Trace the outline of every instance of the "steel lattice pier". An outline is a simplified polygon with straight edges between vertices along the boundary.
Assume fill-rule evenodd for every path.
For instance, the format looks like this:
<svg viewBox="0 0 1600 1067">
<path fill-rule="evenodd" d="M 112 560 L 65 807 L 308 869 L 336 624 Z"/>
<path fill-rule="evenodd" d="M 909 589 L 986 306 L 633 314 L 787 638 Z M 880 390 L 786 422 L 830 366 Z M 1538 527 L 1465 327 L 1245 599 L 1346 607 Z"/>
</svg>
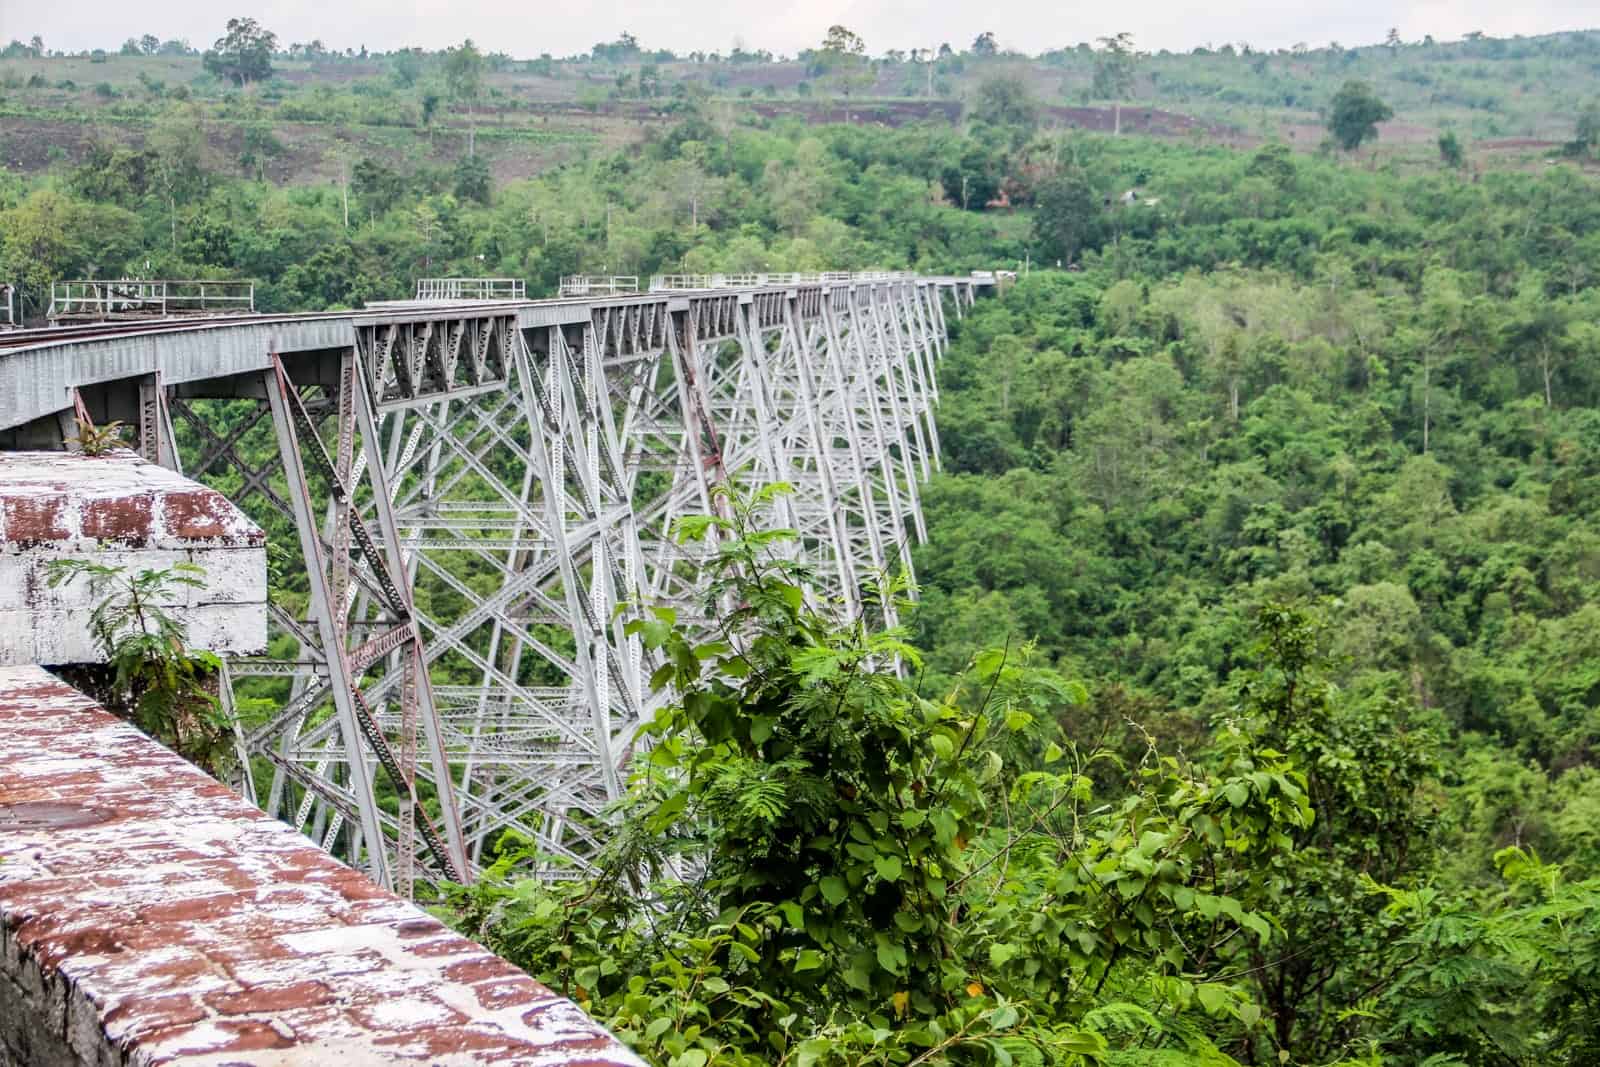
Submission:
<svg viewBox="0 0 1600 1067">
<path fill-rule="evenodd" d="M 420 879 L 469 878 L 508 829 L 539 842 L 550 878 L 581 872 L 606 831 L 604 809 L 623 789 L 636 731 L 663 699 L 646 684 L 656 664 L 624 626 L 642 607 L 662 603 L 707 626 L 704 565 L 711 547 L 674 538 L 678 517 L 713 511 L 718 483 L 790 483 L 776 514 L 840 612 L 894 611 L 869 593 L 879 575 L 910 571 L 909 543 L 925 536 L 918 486 L 939 466 L 936 365 L 945 348 L 947 307 L 957 316 L 992 279 L 827 275 L 815 283 L 647 293 L 561 301 L 403 302 L 347 313 L 10 332 L 0 342 L 0 445 L 58 448 L 80 403 L 97 422 L 119 418 L 135 429 L 141 453 L 225 492 L 270 531 L 275 572 L 270 655 L 229 662 L 227 696 L 241 720 L 242 788 L 262 807 L 404 894 Z"/>
</svg>

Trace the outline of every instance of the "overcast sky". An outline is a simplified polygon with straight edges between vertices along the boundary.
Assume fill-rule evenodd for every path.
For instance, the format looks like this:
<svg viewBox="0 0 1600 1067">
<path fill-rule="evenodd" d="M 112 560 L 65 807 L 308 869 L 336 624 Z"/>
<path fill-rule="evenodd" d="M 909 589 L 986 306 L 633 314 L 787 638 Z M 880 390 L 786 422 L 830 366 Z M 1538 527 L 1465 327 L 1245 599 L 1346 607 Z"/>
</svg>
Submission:
<svg viewBox="0 0 1600 1067">
<path fill-rule="evenodd" d="M 1243 0 L 1223 9 L 1182 0 L 1148 0 L 1135 4 L 1069 4 L 1054 0 L 1015 0 L 995 6 L 966 0 L 817 0 L 771 4 L 739 0 L 249 0 L 236 4 L 229 0 L 0 0 L 0 41 L 41 35 L 49 49 L 114 48 L 129 36 L 182 37 L 201 49 L 218 37 L 229 14 L 251 15 L 278 34 L 281 44 L 319 39 L 328 47 L 384 50 L 414 45 L 436 48 L 469 36 L 486 49 L 525 58 L 547 52 L 560 56 L 587 51 L 590 45 L 630 30 L 647 47 L 728 52 L 736 42 L 786 55 L 818 43 L 829 24 L 842 23 L 862 35 L 871 53 L 949 43 L 960 49 L 985 30 L 995 32 L 1002 46 L 1032 53 L 1122 31 L 1132 32 L 1139 48 L 1183 50 L 1202 44 L 1246 41 L 1258 48 L 1380 42 L 1392 25 L 1407 39 L 1454 39 L 1476 29 L 1498 37 L 1600 27 L 1600 9 L 1593 0 L 1309 0 Z"/>
</svg>

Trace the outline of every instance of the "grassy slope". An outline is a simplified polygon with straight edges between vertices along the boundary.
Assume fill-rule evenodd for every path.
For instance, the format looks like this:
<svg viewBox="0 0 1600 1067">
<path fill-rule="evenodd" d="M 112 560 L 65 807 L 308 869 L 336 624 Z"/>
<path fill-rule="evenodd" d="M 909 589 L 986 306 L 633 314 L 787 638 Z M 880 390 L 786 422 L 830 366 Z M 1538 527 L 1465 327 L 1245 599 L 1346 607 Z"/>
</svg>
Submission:
<svg viewBox="0 0 1600 1067">
<path fill-rule="evenodd" d="M 342 156 L 372 155 L 393 164 L 448 163 L 461 156 L 468 124 L 476 121 L 482 151 L 500 181 L 523 177 L 584 154 L 630 145 L 675 122 L 662 103 L 619 97 L 615 78 L 638 64 L 557 62 L 552 76 L 533 74 L 516 64 L 487 76 L 487 96 L 475 118 L 445 104 L 430 130 L 421 127 L 420 90 L 394 88 L 386 60 L 280 61 L 274 82 L 245 94 L 226 93 L 194 57 L 111 57 L 98 63 L 88 58 L 0 59 L 0 161 L 10 169 L 32 173 L 81 157 L 95 138 L 137 143 L 168 100 L 147 86 L 186 87 L 206 111 L 210 140 L 223 165 L 237 157 L 244 125 L 265 120 L 287 150 L 267 168 L 277 181 L 318 183 L 337 176 Z M 1367 79 L 1396 110 L 1396 120 L 1384 125 L 1377 152 L 1403 161 L 1433 159 L 1435 138 L 1454 128 L 1480 166 L 1529 166 L 1570 135 L 1582 104 L 1600 95 L 1600 31 L 1515 40 L 1267 55 L 1160 54 L 1141 61 L 1132 101 L 1121 110 L 1124 131 L 1242 147 L 1277 138 L 1308 151 L 1323 140 L 1320 111 L 1346 77 Z M 943 64 L 930 100 L 920 65 L 880 63 L 875 82 L 846 107 L 819 82 L 808 97 L 798 93 L 807 73 L 800 63 L 743 64 L 675 62 L 661 65 L 662 84 L 690 83 L 711 94 L 713 110 L 728 124 L 798 113 L 809 120 L 901 123 L 926 119 L 950 121 L 983 81 L 998 74 L 1020 78 L 1044 106 L 1044 125 L 1110 129 L 1110 103 L 1091 95 L 1095 56 L 1075 48 L 1041 59 L 1008 56 Z"/>
</svg>

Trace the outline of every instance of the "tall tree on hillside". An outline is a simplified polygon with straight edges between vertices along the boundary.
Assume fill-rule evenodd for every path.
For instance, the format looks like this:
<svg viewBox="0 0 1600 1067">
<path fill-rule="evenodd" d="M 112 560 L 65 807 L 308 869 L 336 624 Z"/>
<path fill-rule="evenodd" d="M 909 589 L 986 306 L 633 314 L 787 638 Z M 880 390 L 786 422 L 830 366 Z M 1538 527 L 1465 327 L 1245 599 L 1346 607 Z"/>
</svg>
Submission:
<svg viewBox="0 0 1600 1067">
<path fill-rule="evenodd" d="M 1473 335 L 1474 317 L 1465 279 L 1461 272 L 1441 267 L 1430 267 L 1424 273 L 1421 292 L 1422 302 L 1416 327 L 1396 331 L 1396 347 L 1414 351 L 1421 372 L 1413 377 L 1413 391 L 1419 392 L 1422 417 L 1422 453 L 1429 452 L 1434 420 L 1434 391 L 1438 375 L 1463 356 L 1463 339 Z"/>
<path fill-rule="evenodd" d="M 1328 117 L 1328 128 L 1342 149 L 1353 152 L 1366 142 L 1378 137 L 1377 124 L 1393 117 L 1393 111 L 1373 90 L 1367 83 L 1357 80 L 1350 80 L 1345 82 L 1334 98 Z"/>
<path fill-rule="evenodd" d="M 1600 152 L 1600 98 L 1590 101 L 1579 116 L 1575 128 L 1574 145 L 1582 152 Z"/>
<path fill-rule="evenodd" d="M 1551 299 L 1548 295 L 1545 276 L 1536 270 L 1524 275 L 1515 299 L 1511 304 L 1512 317 L 1501 328 L 1508 346 L 1530 357 L 1539 373 L 1545 407 L 1554 407 L 1554 380 L 1566 358 L 1573 353 L 1573 340 L 1568 330 L 1573 318 L 1572 308 L 1563 301 Z"/>
<path fill-rule="evenodd" d="M 624 63 L 636 61 L 641 54 L 642 50 L 636 37 L 629 32 L 623 31 L 615 42 L 599 42 L 592 46 L 591 53 L 595 60 L 616 63 Z"/>
<path fill-rule="evenodd" d="M 488 164 L 474 156 L 469 156 L 458 159 L 454 172 L 454 192 L 457 199 L 463 201 L 472 201 L 486 206 L 490 201 L 492 180 Z"/>
<path fill-rule="evenodd" d="M 365 156 L 354 164 L 351 174 L 351 188 L 369 216 L 369 223 L 388 211 L 400 201 L 406 190 L 404 178 L 380 161 Z"/>
<path fill-rule="evenodd" d="M 846 121 L 849 121 L 849 100 L 853 93 L 871 85 L 873 77 L 864 41 L 860 36 L 842 25 L 834 25 L 829 28 L 818 52 L 814 55 L 814 64 L 820 73 L 824 74 L 846 99 Z"/>
<path fill-rule="evenodd" d="M 171 248 L 176 254 L 178 239 L 177 204 L 179 200 L 190 201 L 204 190 L 206 175 L 204 165 L 205 139 L 198 109 L 192 104 L 186 107 L 171 109 L 158 120 L 147 138 L 147 145 L 153 155 L 155 176 L 163 197 L 168 200 Z"/>
<path fill-rule="evenodd" d="M 423 60 L 421 49 L 403 48 L 391 55 L 391 75 L 396 85 L 402 88 L 409 88 L 417 83 L 422 74 Z"/>
<path fill-rule="evenodd" d="M 272 76 L 271 59 L 277 43 L 276 35 L 262 27 L 253 18 L 233 18 L 228 21 L 226 34 L 217 40 L 203 58 L 205 70 L 233 81 L 242 89 L 252 81 L 262 81 Z"/>
<path fill-rule="evenodd" d="M 941 172 L 940 181 L 946 197 L 964 210 L 982 210 L 992 200 L 997 198 L 1006 175 L 1004 165 L 1007 157 L 974 137 L 969 146 L 949 160 Z"/>
<path fill-rule="evenodd" d="M 825 35 L 821 48 L 824 52 L 862 56 L 866 50 L 863 38 L 843 25 L 837 24 L 829 27 Z"/>
<path fill-rule="evenodd" d="M 1462 146 L 1454 131 L 1447 131 L 1438 138 L 1438 146 L 1441 158 L 1445 165 L 1453 169 L 1458 169 L 1463 165 L 1464 155 Z"/>
<path fill-rule="evenodd" d="M 998 47 L 995 35 L 992 31 L 986 31 L 975 38 L 970 51 L 974 56 L 991 57 L 998 53 Z"/>
<path fill-rule="evenodd" d="M 669 163 L 666 176 L 666 189 L 689 214 L 691 240 L 696 235 L 700 221 L 710 214 L 708 201 L 715 201 L 722 189 L 722 181 L 710 174 L 707 165 L 707 151 L 705 143 L 697 141 L 686 141 L 679 148 L 679 158 Z"/>
<path fill-rule="evenodd" d="M 1021 80 L 1015 77 L 993 77 L 985 80 L 979 87 L 972 111 L 973 120 L 993 125 L 1015 128 L 1025 137 L 1032 132 L 1038 121 L 1039 110 L 1038 105 Z"/>
<path fill-rule="evenodd" d="M 1112 99 L 1114 104 L 1114 134 L 1120 134 L 1120 117 L 1121 101 L 1131 95 L 1134 89 L 1136 63 L 1140 57 L 1130 33 L 1122 32 L 1112 36 L 1099 38 L 1100 49 L 1096 61 L 1092 91 L 1098 97 Z"/>
<path fill-rule="evenodd" d="M 1043 257 L 1057 259 L 1068 265 L 1074 262 L 1081 249 L 1087 245 L 1098 231 L 1100 223 L 1100 199 L 1084 173 L 1075 167 L 1042 184 L 1037 195 L 1037 209 L 1034 222 L 1036 238 L 1040 245 Z"/>
<path fill-rule="evenodd" d="M 452 98 L 467 105 L 473 121 L 469 123 L 469 156 L 475 154 L 475 117 L 472 109 L 482 92 L 484 57 L 469 37 L 459 46 L 448 50 L 445 58 L 444 71 L 446 86 Z"/>
</svg>

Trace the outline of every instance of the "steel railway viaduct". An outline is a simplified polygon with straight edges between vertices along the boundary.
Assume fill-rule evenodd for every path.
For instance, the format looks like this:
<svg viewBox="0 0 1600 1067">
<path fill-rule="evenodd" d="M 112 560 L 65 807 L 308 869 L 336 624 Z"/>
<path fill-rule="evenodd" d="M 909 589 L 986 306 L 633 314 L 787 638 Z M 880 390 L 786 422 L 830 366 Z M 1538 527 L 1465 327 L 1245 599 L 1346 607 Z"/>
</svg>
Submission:
<svg viewBox="0 0 1600 1067">
<path fill-rule="evenodd" d="M 705 565 L 715 547 L 673 537 L 677 517 L 714 510 L 721 483 L 790 483 L 773 520 L 800 533 L 793 550 L 810 561 L 839 610 L 855 614 L 875 575 L 911 569 L 908 542 L 925 536 L 917 486 L 938 466 L 936 363 L 946 347 L 946 322 L 995 279 L 880 273 L 665 279 L 650 291 L 547 300 L 439 298 L 379 304 L 353 312 L 128 322 L 0 333 L 0 449 L 64 448 L 78 434 L 77 419 L 124 422 L 144 458 L 218 488 L 268 530 L 276 574 L 269 655 L 230 658 L 222 680 L 225 705 L 252 710 L 237 733 L 243 794 L 385 885 L 409 896 L 416 879 L 470 879 L 486 845 L 511 828 L 537 841 L 554 877 L 582 869 L 604 828 L 603 809 L 622 790 L 635 732 L 663 700 L 647 684 L 656 663 L 624 626 L 639 610 L 662 604 L 705 626 Z"/>
</svg>

